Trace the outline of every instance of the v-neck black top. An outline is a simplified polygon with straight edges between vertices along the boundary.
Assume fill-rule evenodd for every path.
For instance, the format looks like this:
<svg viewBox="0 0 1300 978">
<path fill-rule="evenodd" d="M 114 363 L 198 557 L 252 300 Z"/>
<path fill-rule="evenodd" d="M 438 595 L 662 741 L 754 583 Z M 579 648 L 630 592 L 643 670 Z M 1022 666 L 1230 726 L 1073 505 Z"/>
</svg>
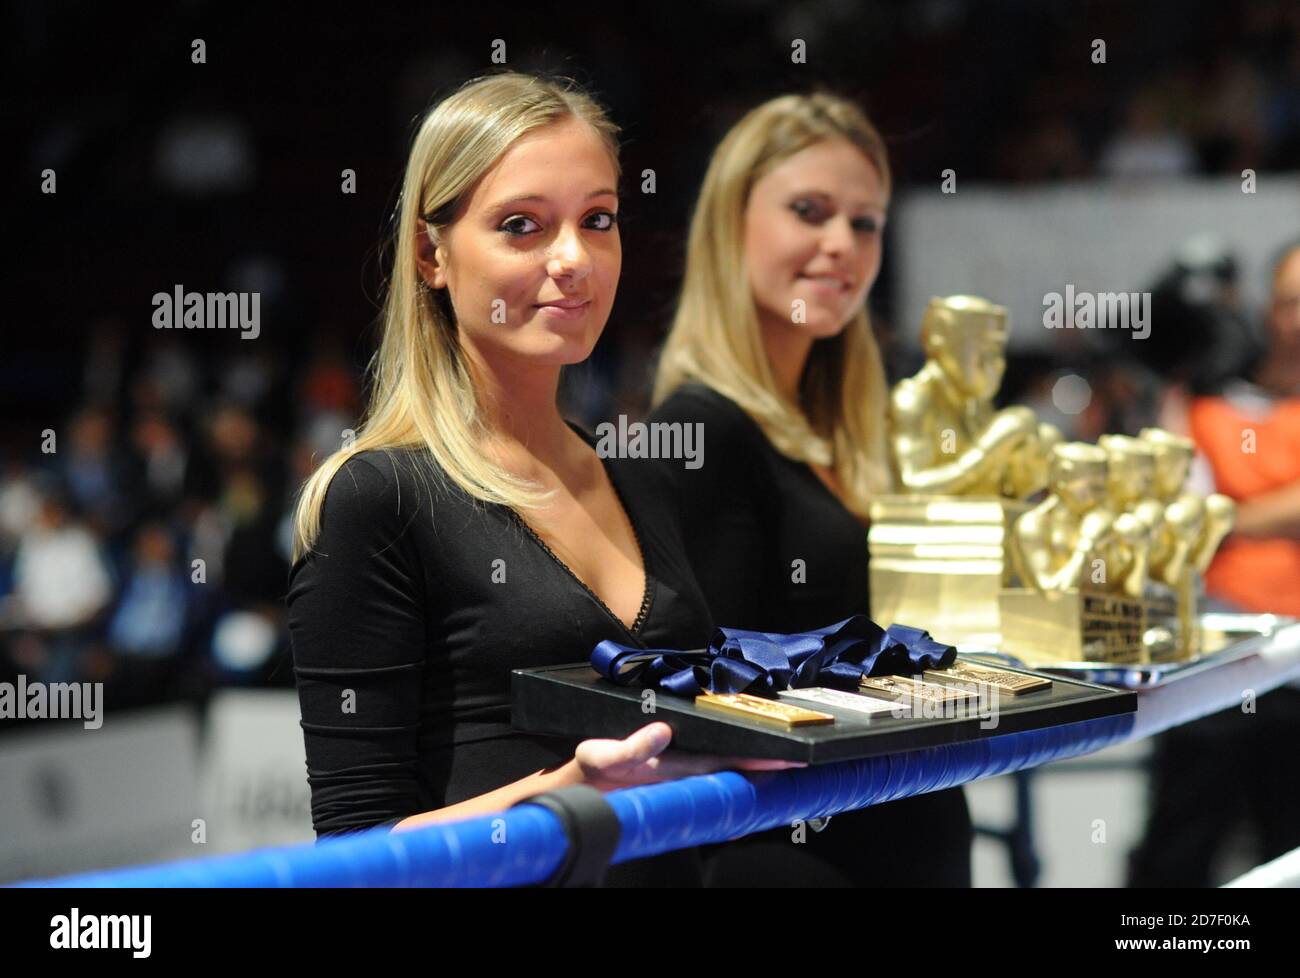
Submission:
<svg viewBox="0 0 1300 978">
<path fill-rule="evenodd" d="M 765 631 L 796 632 L 831 624 L 857 613 L 870 614 L 867 527 L 850 512 L 809 466 L 781 454 L 749 415 L 731 399 L 700 383 L 684 383 L 651 413 L 650 422 L 703 424 L 703 463 L 691 470 L 680 461 L 660 468 L 660 474 L 670 476 L 693 567 L 717 625 Z"/>
<path fill-rule="evenodd" d="M 603 461 L 639 540 L 647 584 L 639 620 L 631 631 L 541 541 L 511 508 L 475 500 L 445 477 L 425 448 L 364 451 L 349 460 L 332 479 L 323 504 L 319 542 L 290 568 L 288 601 L 292 654 L 301 708 L 314 827 L 319 837 L 396 821 L 464 800 L 570 759 L 577 741 L 523 734 L 510 726 L 510 674 L 513 669 L 586 660 L 597 643 L 608 638 L 631 646 L 696 648 L 706 645 L 713 622 L 690 569 L 675 512 L 651 482 L 625 470 L 646 462 L 613 458 Z"/>
</svg>

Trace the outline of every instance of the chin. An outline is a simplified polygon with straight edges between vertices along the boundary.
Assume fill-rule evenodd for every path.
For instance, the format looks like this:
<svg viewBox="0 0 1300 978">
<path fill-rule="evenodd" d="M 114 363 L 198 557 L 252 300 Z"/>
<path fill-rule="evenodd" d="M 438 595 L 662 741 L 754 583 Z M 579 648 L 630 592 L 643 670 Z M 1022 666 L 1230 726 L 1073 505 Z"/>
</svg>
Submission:
<svg viewBox="0 0 1300 978">
<path fill-rule="evenodd" d="M 810 318 L 807 323 L 802 324 L 802 328 L 812 335 L 814 339 L 829 339 L 839 335 L 846 329 L 849 322 L 830 315 L 824 315 Z"/>
<path fill-rule="evenodd" d="M 595 344 L 595 337 L 577 336 L 552 336 L 536 337 L 533 342 L 525 344 L 520 353 L 540 363 L 551 365 L 569 365 L 583 362 L 590 356 Z"/>
</svg>

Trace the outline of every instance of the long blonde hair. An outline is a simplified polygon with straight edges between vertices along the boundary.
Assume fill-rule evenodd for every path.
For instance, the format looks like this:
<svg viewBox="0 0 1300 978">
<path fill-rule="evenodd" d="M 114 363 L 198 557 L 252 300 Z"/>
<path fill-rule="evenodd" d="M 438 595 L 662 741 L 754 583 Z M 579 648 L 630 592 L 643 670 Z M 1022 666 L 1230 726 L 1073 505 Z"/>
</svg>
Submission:
<svg viewBox="0 0 1300 978">
<path fill-rule="evenodd" d="M 479 447 L 486 430 L 476 391 L 458 338 L 456 321 L 446 290 L 429 288 L 417 268 L 419 222 L 423 220 L 433 241 L 455 220 L 473 187 L 517 139 L 536 129 L 573 117 L 588 123 L 605 144 L 618 174 L 618 128 L 594 99 L 567 79 L 552 81 L 512 71 L 470 79 L 426 114 L 415 133 L 395 214 L 392 239 L 393 263 L 381 314 L 382 339 L 368 369 L 371 398 L 352 443 L 331 454 L 303 484 L 295 513 L 293 560 L 310 550 L 319 536 L 321 510 L 330 481 L 350 457 L 367 450 L 413 446 L 426 447 L 442 472 L 475 499 L 522 508 L 536 507 L 548 498 L 537 486 L 497 466 Z"/>
<path fill-rule="evenodd" d="M 889 490 L 892 483 L 886 448 L 886 384 L 882 359 L 864 306 L 837 336 L 814 342 L 800 385 L 800 404 L 793 404 L 779 392 L 762 342 L 756 303 L 744 272 L 744 215 L 753 184 L 783 161 L 820 140 L 845 139 L 858 148 L 876 168 L 887 196 L 892 182 L 884 142 L 875 128 L 853 101 L 822 92 L 807 95 L 791 94 L 772 99 L 749 112 L 729 131 L 712 156 L 691 222 L 684 280 L 672 326 L 660 357 L 654 391 L 656 405 L 686 381 L 696 380 L 729 397 L 753 417 L 776 448 L 787 457 L 832 468 L 844 490 L 849 508 L 865 517 L 871 496 Z"/>
</svg>

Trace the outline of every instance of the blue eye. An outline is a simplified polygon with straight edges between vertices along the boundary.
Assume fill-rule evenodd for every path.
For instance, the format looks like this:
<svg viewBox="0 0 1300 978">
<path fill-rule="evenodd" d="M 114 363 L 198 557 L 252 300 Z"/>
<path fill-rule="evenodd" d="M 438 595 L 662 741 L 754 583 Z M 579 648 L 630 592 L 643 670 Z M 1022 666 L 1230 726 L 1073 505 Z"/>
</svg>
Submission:
<svg viewBox="0 0 1300 978">
<path fill-rule="evenodd" d="M 530 218 L 520 215 L 507 218 L 497 229 L 513 236 L 521 236 L 535 230 L 539 230 L 540 226 Z M 522 221 L 532 225 L 532 228 L 522 228 L 519 226 Z"/>
</svg>

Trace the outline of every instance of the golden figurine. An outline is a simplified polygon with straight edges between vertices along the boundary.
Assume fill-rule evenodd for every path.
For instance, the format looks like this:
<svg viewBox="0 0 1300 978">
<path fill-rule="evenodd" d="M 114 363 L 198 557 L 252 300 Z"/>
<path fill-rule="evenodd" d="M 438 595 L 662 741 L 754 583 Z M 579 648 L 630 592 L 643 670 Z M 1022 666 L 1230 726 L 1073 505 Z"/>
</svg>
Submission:
<svg viewBox="0 0 1300 978">
<path fill-rule="evenodd" d="M 1144 596 L 1149 576 L 1148 570 L 1153 542 L 1164 527 L 1164 505 L 1155 497 L 1156 452 L 1149 443 L 1125 435 L 1103 435 L 1097 440 L 1108 460 L 1107 500 L 1115 515 L 1111 539 L 1104 556 L 1107 588 L 1139 599 Z"/>
<path fill-rule="evenodd" d="M 1199 653 L 1204 645 L 1197 621 L 1201 575 L 1225 535 L 1231 530 L 1236 506 L 1226 495 L 1214 494 L 1206 498 L 1184 488 L 1195 450 L 1192 440 L 1158 428 L 1145 428 L 1140 434 L 1141 439 L 1154 449 L 1156 456 L 1155 493 L 1164 508 L 1164 525 L 1152 544 L 1150 571 L 1153 578 L 1173 590 L 1174 610 L 1159 617 L 1172 619 L 1167 627 L 1174 635 L 1172 646 L 1164 655 L 1153 652 L 1155 658 L 1189 658 Z"/>
<path fill-rule="evenodd" d="M 927 362 L 917 374 L 898 383 L 892 392 L 890 408 L 891 441 L 899 484 L 908 492 L 957 496 L 988 496 L 1025 499 L 1045 485 L 1050 447 L 1062 439 L 1056 427 L 1038 423 L 1031 409 L 1015 406 L 996 411 L 992 405 L 1005 369 L 1005 350 L 1008 334 L 1007 309 L 972 295 L 931 299 L 923 319 L 921 339 Z"/>
<path fill-rule="evenodd" d="M 1130 513 L 1123 535 L 1115 530 L 1121 516 L 1110 509 L 1112 488 L 1110 454 L 1103 448 L 1076 441 L 1054 448 L 1048 498 L 1022 515 L 1013 528 L 1013 564 L 1022 586 L 1004 588 L 1000 594 L 1001 648 L 1032 663 L 1056 661 L 1132 661 L 1143 657 L 1144 608 L 1137 599 L 1121 594 L 1110 594 L 1105 567 L 1119 555 L 1129 565 L 1134 563 L 1132 543 L 1145 552 L 1145 537 L 1129 540 L 1143 526 Z"/>
<path fill-rule="evenodd" d="M 935 639 L 949 643 L 995 644 L 999 638 L 998 595 L 1010 573 L 1008 552 L 1010 527 L 1027 506 L 1024 500 L 1045 486 L 1051 448 L 1062 440 L 1058 428 L 1038 423 L 1029 408 L 994 409 L 993 400 L 1003 378 L 1008 330 L 1006 309 L 974 295 L 931 299 L 922 324 L 922 341 L 927 359 L 919 373 L 896 384 L 890 400 L 890 449 L 901 495 L 880 497 L 871 507 L 871 587 L 873 616 L 884 622 L 924 620 Z"/>
<path fill-rule="evenodd" d="M 1205 571 L 1222 540 L 1231 530 L 1235 516 L 1235 503 L 1228 496 L 1216 493 L 1205 498 L 1184 488 L 1195 452 L 1194 441 L 1159 428 L 1143 428 L 1139 437 L 1154 448 L 1157 456 L 1156 495 L 1165 504 L 1166 522 L 1174 532 L 1166 536 L 1153 559 L 1153 571 L 1168 584 L 1174 585 L 1187 565 L 1199 572 Z"/>
<path fill-rule="evenodd" d="M 1103 548 L 1110 540 L 1116 516 L 1108 507 L 1108 456 L 1104 449 L 1084 443 L 1076 442 L 1055 446 L 1047 498 L 1019 518 L 1014 527 L 1013 562 L 1024 585 L 1035 588 L 1049 600 L 1057 600 L 1067 591 L 1089 586 L 1095 562 L 1102 559 Z"/>
</svg>

